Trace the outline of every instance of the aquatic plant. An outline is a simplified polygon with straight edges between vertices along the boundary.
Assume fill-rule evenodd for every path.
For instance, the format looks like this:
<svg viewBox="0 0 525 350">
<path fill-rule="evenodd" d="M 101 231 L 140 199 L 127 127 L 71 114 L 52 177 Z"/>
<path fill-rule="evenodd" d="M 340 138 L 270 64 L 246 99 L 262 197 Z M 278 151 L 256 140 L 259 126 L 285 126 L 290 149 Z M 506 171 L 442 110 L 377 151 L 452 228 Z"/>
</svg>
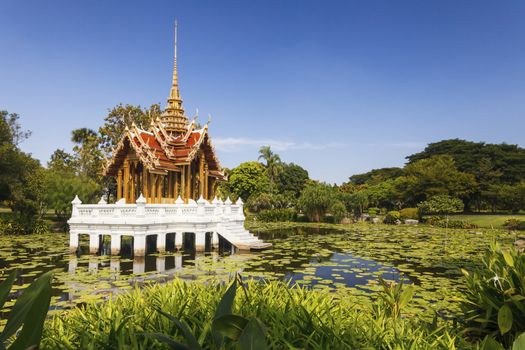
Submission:
<svg viewBox="0 0 525 350">
<path fill-rule="evenodd" d="M 2 331 L 0 334 L 0 349 L 21 350 L 38 347 L 42 333 L 43 325 L 49 308 L 51 297 L 51 282 L 52 276 L 50 272 L 44 274 L 34 281 L 17 299 Z M 5 280 L 0 285 L 0 310 L 8 299 L 10 292 L 18 274 L 18 270 L 13 270 Z"/>
<path fill-rule="evenodd" d="M 191 344 L 205 348 L 216 349 L 219 344 L 221 349 L 233 349 L 237 347 L 235 338 L 242 335 L 250 325 L 255 326 L 255 318 L 261 322 L 269 348 L 347 349 L 368 347 L 380 348 L 454 349 L 459 346 L 468 347 L 455 333 L 450 323 L 441 320 L 431 323 L 419 319 L 417 314 L 411 314 L 406 317 L 396 317 L 373 308 L 372 303 L 363 303 L 345 294 L 313 290 L 276 281 L 266 282 L 246 281 L 243 287 L 210 284 L 190 283 L 176 280 L 164 285 L 153 285 L 141 290 L 136 289 L 128 293 L 102 303 L 92 303 L 54 316 L 47 325 L 42 345 L 42 349 L 105 349 L 109 343 L 114 348 L 160 349 L 166 346 L 160 338 L 165 337 L 192 349 Z M 231 303 L 231 310 L 221 316 L 216 315 L 224 304 L 224 294 Z M 214 337 L 217 332 L 231 339 L 218 344 Z M 241 292 L 232 297 L 232 288 L 242 288 Z M 219 320 L 224 320 L 225 324 L 219 325 Z M 152 337 L 148 333 L 161 334 Z"/>
<path fill-rule="evenodd" d="M 525 330 L 525 254 L 513 248 L 503 249 L 498 243 L 492 243 L 482 260 L 482 267 L 473 271 L 462 270 L 466 280 L 467 289 L 460 297 L 461 306 L 466 327 L 464 331 L 467 335 L 479 339 L 487 335 L 493 337 L 508 347 L 519 334 Z"/>
</svg>

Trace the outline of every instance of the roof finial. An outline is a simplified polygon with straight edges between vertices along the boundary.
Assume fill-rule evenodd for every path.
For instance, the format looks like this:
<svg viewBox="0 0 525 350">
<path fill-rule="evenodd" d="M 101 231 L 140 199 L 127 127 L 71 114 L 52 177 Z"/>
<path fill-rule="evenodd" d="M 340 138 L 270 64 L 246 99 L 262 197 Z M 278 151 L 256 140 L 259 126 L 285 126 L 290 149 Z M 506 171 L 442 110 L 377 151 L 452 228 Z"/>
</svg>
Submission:
<svg viewBox="0 0 525 350">
<path fill-rule="evenodd" d="M 171 97 L 174 98 L 179 98 L 178 78 L 177 59 L 177 36 L 178 22 L 179 21 L 175 20 L 174 29 L 174 64 L 173 69 L 172 92 Z M 176 94 L 175 96 L 172 94 Z"/>
</svg>

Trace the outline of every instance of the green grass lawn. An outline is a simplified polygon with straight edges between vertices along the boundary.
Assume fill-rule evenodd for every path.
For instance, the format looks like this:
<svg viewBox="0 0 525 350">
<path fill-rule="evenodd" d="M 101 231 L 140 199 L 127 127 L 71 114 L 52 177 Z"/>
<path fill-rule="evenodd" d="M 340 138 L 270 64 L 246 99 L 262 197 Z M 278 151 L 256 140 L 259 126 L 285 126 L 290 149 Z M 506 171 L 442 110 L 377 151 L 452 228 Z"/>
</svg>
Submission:
<svg viewBox="0 0 525 350">
<path fill-rule="evenodd" d="M 494 215 L 489 214 L 477 215 L 476 214 L 472 215 L 465 215 L 462 214 L 458 215 L 454 215 L 450 217 L 453 220 L 464 220 L 477 225 L 478 226 L 484 228 L 501 228 L 507 219 L 513 218 L 520 220 L 525 221 L 525 215 L 513 215 L 509 214 L 505 215 L 494 214 Z"/>
</svg>

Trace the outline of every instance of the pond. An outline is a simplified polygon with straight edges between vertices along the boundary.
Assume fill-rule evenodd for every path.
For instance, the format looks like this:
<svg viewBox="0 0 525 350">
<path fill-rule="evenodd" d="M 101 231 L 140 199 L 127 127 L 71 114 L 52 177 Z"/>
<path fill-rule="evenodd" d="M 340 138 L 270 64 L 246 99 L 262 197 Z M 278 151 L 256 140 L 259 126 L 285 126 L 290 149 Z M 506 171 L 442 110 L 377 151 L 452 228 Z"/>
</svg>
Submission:
<svg viewBox="0 0 525 350">
<path fill-rule="evenodd" d="M 468 268 L 476 264 L 490 242 L 496 240 L 510 245 L 516 237 L 502 230 L 483 230 L 479 232 L 471 232 L 464 230 L 447 230 L 429 227 L 352 225 L 342 229 L 284 224 L 258 230 L 259 237 L 274 244 L 272 249 L 256 253 L 238 253 L 223 241 L 217 251 L 197 253 L 189 249 L 161 254 L 149 254 L 145 257 L 132 257 L 130 247 L 119 257 L 104 255 L 93 256 L 86 253 L 88 241 L 81 242 L 84 248 L 78 255 L 69 255 L 68 250 L 68 234 L 58 234 L 23 236 L 0 236 L 0 276 L 15 268 L 21 269 L 21 276 L 15 285 L 13 298 L 36 277 L 47 270 L 56 270 L 51 312 L 92 300 L 102 300 L 114 294 L 152 283 L 161 283 L 176 277 L 204 282 L 214 280 L 226 280 L 238 271 L 244 278 L 277 279 L 288 281 L 316 289 L 327 289 L 357 298 L 369 298 L 371 292 L 379 289 L 378 277 L 396 281 L 403 280 L 416 286 L 416 306 L 426 310 L 433 309 L 443 314 L 455 311 L 454 296 L 461 292 L 463 285 L 460 268 Z M 15 300 L 10 300 L 1 311 L 0 318 L 4 319 Z"/>
</svg>

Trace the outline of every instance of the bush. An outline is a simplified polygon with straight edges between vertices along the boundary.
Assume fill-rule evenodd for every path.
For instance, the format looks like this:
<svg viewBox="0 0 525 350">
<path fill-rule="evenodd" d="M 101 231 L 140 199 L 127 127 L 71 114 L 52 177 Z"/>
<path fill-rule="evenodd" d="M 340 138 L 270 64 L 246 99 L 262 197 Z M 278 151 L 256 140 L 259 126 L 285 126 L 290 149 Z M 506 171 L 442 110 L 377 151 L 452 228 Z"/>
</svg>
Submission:
<svg viewBox="0 0 525 350">
<path fill-rule="evenodd" d="M 426 223 L 431 225 L 434 226 L 444 228 L 449 227 L 447 228 L 469 229 L 474 229 L 479 227 L 477 225 L 464 220 L 449 220 L 447 224 L 446 219 L 441 217 L 436 216 L 432 216 L 425 219 Z"/>
<path fill-rule="evenodd" d="M 368 208 L 367 212 L 371 217 L 375 217 L 376 216 L 380 213 L 380 209 L 376 207 L 370 207 L 372 208 Z"/>
<path fill-rule="evenodd" d="M 525 221 L 522 221 L 517 219 L 511 218 L 512 219 L 507 219 L 504 224 L 504 228 L 505 227 L 510 230 L 525 230 Z"/>
<path fill-rule="evenodd" d="M 389 211 L 386 215 L 384 219 L 384 223 L 388 224 L 392 224 L 396 223 L 396 221 L 400 220 L 401 216 L 399 211 Z"/>
<path fill-rule="evenodd" d="M 419 214 L 419 210 L 416 208 L 404 208 L 399 211 L 401 219 L 404 220 L 410 219 L 414 220 L 418 220 L 420 218 Z"/>
<path fill-rule="evenodd" d="M 5 221 L 0 221 L 0 234 L 11 235 L 23 235 L 27 233 L 24 226 L 12 220 L 9 220 Z"/>
<path fill-rule="evenodd" d="M 482 260 L 482 267 L 470 272 L 462 270 L 466 280 L 466 290 L 461 297 L 461 309 L 463 313 L 467 335 L 476 338 L 481 339 L 488 335 L 493 336 L 508 349 L 513 341 L 523 330 L 525 326 L 525 283 L 525 254 L 511 247 L 503 250 L 497 243 L 493 243 Z"/>
<path fill-rule="evenodd" d="M 264 210 L 260 212 L 257 216 L 257 220 L 264 222 L 270 222 L 289 221 L 293 221 L 297 218 L 297 214 L 295 210 L 290 208 L 285 209 L 274 209 Z"/>
<path fill-rule="evenodd" d="M 330 210 L 329 210 L 334 220 L 334 223 L 340 223 L 344 217 L 346 217 L 347 214 L 346 207 L 343 202 L 338 200 L 331 206 Z"/>
</svg>

